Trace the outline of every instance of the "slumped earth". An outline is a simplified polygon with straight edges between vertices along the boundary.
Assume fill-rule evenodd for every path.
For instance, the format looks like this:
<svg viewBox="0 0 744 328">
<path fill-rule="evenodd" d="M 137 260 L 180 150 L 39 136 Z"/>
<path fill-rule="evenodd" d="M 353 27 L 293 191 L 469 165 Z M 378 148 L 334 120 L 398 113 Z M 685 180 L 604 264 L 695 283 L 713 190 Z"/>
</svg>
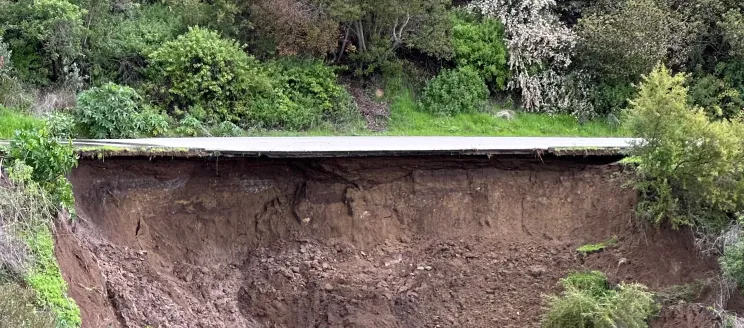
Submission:
<svg viewBox="0 0 744 328">
<path fill-rule="evenodd" d="M 58 226 L 58 257 L 73 297 L 82 308 L 84 327 L 493 327 L 538 327 L 545 294 L 557 292 L 557 280 L 574 270 L 595 269 L 605 272 L 612 281 L 638 281 L 655 290 L 717 276 L 717 262 L 697 255 L 689 232 L 645 227 L 632 218 L 636 193 L 621 187 L 621 168 L 611 163 L 575 158 L 498 158 L 486 159 L 413 157 L 405 158 L 287 159 L 165 159 L 112 158 L 83 161 L 71 176 L 80 218 L 73 226 Z M 681 305 L 665 309 L 651 327 L 711 327 L 715 319 L 697 307 Z M 618 245 L 585 257 L 576 252 L 577 246 L 604 241 L 617 236 Z M 729 303 L 735 309 L 740 302 L 737 294 Z M 709 290 L 699 297 L 712 297 Z"/>
</svg>

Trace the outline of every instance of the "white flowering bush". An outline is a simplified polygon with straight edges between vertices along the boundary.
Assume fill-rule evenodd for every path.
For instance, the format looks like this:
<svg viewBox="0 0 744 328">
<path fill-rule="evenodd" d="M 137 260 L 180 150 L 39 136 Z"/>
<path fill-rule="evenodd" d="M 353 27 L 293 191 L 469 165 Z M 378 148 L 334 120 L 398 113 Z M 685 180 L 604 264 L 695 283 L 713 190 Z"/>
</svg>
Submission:
<svg viewBox="0 0 744 328">
<path fill-rule="evenodd" d="M 507 86 L 511 90 L 520 90 L 523 107 L 529 111 L 553 111 L 570 107 L 574 101 L 571 96 L 572 92 L 564 88 L 566 72 L 572 61 L 572 54 L 577 42 L 577 35 L 559 20 L 553 9 L 555 5 L 555 0 L 477 0 L 471 3 L 471 8 L 489 16 L 497 17 L 504 24 L 509 54 L 508 64 L 512 76 Z"/>
</svg>

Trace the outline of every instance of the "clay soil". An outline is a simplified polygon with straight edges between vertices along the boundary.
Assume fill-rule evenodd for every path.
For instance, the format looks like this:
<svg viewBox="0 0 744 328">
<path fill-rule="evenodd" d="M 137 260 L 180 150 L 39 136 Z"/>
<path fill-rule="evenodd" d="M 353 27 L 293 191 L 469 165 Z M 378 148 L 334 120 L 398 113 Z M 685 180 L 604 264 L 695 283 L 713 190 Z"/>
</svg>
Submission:
<svg viewBox="0 0 744 328">
<path fill-rule="evenodd" d="M 697 256 L 689 232 L 639 226 L 631 215 L 636 200 L 633 191 L 621 188 L 620 169 L 611 164 L 580 159 L 536 158 L 415 158 L 183 160 L 113 159 L 83 161 L 71 176 L 80 218 L 73 226 L 59 226 L 57 253 L 72 296 L 82 308 L 84 327 L 532 327 L 538 326 L 545 294 L 558 292 L 557 280 L 574 270 L 600 269 L 614 281 L 638 281 L 656 290 L 712 277 L 719 271 L 714 260 Z M 693 315 L 697 309 L 664 311 L 651 327 L 715 327 L 715 318 Z M 599 242 L 616 236 L 620 242 L 614 247 L 584 259 L 574 250 L 582 244 Z"/>
</svg>

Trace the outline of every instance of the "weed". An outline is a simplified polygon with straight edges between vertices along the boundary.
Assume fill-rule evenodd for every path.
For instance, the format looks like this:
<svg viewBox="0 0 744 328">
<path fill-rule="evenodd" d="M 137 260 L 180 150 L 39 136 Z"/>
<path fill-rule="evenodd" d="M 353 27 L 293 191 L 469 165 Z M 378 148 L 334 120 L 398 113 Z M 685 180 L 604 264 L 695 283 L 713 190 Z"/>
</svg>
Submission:
<svg viewBox="0 0 744 328">
<path fill-rule="evenodd" d="M 541 328 L 560 328 L 571 327 L 584 328 L 647 327 L 646 320 L 657 310 L 652 295 L 644 285 L 622 283 L 612 289 L 604 275 L 597 271 L 582 273 L 574 273 L 559 281 L 564 288 L 563 294 L 548 296 L 548 311 L 543 317 Z"/>
<path fill-rule="evenodd" d="M 577 248 L 577 252 L 583 255 L 586 255 L 604 250 L 606 248 L 616 245 L 618 241 L 617 237 L 613 236 L 613 237 L 603 242 L 598 243 L 594 244 L 587 244 L 580 246 L 582 247 Z"/>
</svg>

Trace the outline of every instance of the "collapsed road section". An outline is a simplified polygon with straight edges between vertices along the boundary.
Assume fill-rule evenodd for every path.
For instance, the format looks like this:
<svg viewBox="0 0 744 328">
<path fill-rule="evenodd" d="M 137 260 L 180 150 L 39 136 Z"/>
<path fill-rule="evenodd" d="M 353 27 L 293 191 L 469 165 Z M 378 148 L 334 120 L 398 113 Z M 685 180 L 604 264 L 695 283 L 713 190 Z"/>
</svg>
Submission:
<svg viewBox="0 0 744 328">
<path fill-rule="evenodd" d="M 163 152 L 167 157 L 130 152 L 131 147 L 189 148 L 187 139 L 175 144 L 126 143 L 119 153 L 105 144 L 106 157 L 85 156 L 71 175 L 80 220 L 58 228 L 57 255 L 72 296 L 82 308 L 84 327 L 536 327 L 543 312 L 544 295 L 555 292 L 558 279 L 575 270 L 600 269 L 614 281 L 638 281 L 654 289 L 694 282 L 717 274 L 716 261 L 697 256 L 689 232 L 647 228 L 633 219 L 636 193 L 622 187 L 623 169 L 615 163 L 621 156 L 622 145 L 614 144 L 604 147 L 569 144 L 496 152 L 492 149 L 454 147 L 431 138 L 446 154 L 426 155 L 404 143 L 405 153 L 378 149 L 375 153 L 338 155 L 349 149 L 336 149 L 333 154 L 304 149 L 300 157 L 278 152 L 247 150 L 227 156 L 230 151 L 199 147 L 211 156 L 177 156 L 179 152 Z M 617 238 L 612 250 L 579 257 L 577 246 Z"/>
</svg>

